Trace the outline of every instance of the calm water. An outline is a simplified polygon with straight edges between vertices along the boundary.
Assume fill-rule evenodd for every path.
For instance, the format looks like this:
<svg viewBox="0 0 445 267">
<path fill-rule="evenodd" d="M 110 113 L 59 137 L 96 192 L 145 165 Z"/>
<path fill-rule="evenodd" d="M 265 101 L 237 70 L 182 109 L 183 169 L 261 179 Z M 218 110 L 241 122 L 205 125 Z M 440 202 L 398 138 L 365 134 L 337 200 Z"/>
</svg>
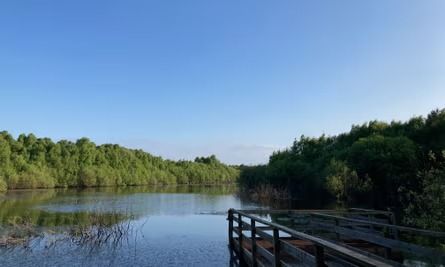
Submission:
<svg viewBox="0 0 445 267">
<path fill-rule="evenodd" d="M 237 188 L 218 186 L 207 187 L 197 186 L 178 186 L 176 187 L 157 187 L 109 188 L 77 191 L 73 190 L 55 190 L 11 192 L 0 197 L 0 230 L 4 232 L 16 227 L 17 222 L 29 224 L 36 237 L 20 245 L 4 247 L 0 248 L 0 266 L 161 266 L 229 266 L 230 258 L 227 242 L 227 228 L 226 213 L 229 208 L 259 208 L 257 204 L 241 200 L 235 193 Z M 79 235 L 73 229 L 81 229 L 79 224 L 85 227 L 103 224 L 112 228 L 91 236 L 86 233 Z"/>
</svg>

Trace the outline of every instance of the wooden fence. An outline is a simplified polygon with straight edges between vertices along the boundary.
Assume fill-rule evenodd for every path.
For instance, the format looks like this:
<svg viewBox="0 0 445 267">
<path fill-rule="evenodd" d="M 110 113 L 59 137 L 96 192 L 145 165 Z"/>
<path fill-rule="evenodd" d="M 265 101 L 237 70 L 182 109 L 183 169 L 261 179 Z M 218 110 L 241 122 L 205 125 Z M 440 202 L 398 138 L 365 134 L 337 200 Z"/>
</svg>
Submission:
<svg viewBox="0 0 445 267">
<path fill-rule="evenodd" d="M 229 229 L 229 245 L 236 253 L 240 261 L 252 266 L 402 266 L 402 262 L 394 261 L 393 252 L 400 251 L 431 259 L 437 262 L 445 262 L 444 250 L 426 247 L 404 241 L 399 239 L 400 235 L 406 233 L 435 238 L 445 238 L 445 233 L 423 230 L 395 225 L 394 215 L 390 212 L 359 209 L 353 209 L 340 211 L 320 210 L 238 210 L 230 209 L 228 213 Z M 358 240 L 376 248 L 384 248 L 385 253 L 383 257 L 350 245 L 350 240 Z M 282 223 L 271 222 L 270 216 L 274 216 L 278 222 L 280 218 L 288 219 Z M 268 215 L 269 219 L 261 218 L 260 215 Z M 328 233 L 327 238 L 319 233 Z"/>
</svg>

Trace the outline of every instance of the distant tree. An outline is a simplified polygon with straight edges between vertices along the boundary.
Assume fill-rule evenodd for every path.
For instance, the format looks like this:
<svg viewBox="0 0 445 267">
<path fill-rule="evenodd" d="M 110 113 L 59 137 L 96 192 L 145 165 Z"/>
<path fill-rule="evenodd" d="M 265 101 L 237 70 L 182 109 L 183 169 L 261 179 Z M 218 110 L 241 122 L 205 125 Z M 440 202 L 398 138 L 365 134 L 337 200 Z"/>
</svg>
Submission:
<svg viewBox="0 0 445 267">
<path fill-rule="evenodd" d="M 151 184 L 200 183 L 232 183 L 238 180 L 239 170 L 221 163 L 215 156 L 197 158 L 196 162 L 187 161 L 175 162 L 156 157 L 140 150 L 133 150 L 110 144 L 97 146 L 87 138 L 81 138 L 74 143 L 64 140 L 54 143 L 48 138 L 38 138 L 32 134 L 26 135 L 21 133 L 16 140 L 4 130 L 0 135 L 0 190 L 23 188 L 79 187 L 141 185 Z"/>
<path fill-rule="evenodd" d="M 255 166 L 241 166 L 240 181 L 242 185 L 251 188 L 269 185 L 279 188 L 285 187 L 296 198 L 307 201 L 329 200 L 333 196 L 349 205 L 358 204 L 380 209 L 391 208 L 407 211 L 405 218 L 414 224 L 423 225 L 444 229 L 442 225 L 433 226 L 431 222 L 426 222 L 427 217 L 443 221 L 443 202 L 442 194 L 445 190 L 443 186 L 442 176 L 445 162 L 445 155 L 441 152 L 445 150 L 445 110 L 433 110 L 427 117 L 415 117 L 405 122 L 393 121 L 389 123 L 378 121 L 372 121 L 359 125 L 353 125 L 350 131 L 336 136 L 321 136 L 317 138 L 302 136 L 294 141 L 290 148 L 271 154 L 268 164 Z M 425 218 L 420 221 L 416 218 Z"/>
<path fill-rule="evenodd" d="M 402 187 L 412 188 L 418 186 L 418 181 L 416 175 L 418 168 L 417 150 L 414 142 L 406 137 L 385 137 L 381 135 L 372 135 L 368 137 L 359 139 L 351 146 L 348 160 L 351 167 L 356 171 L 359 178 L 363 180 L 370 178 L 372 186 L 372 196 L 375 208 L 383 208 L 388 205 L 393 206 L 398 204 L 400 200 L 399 190 Z"/>
</svg>

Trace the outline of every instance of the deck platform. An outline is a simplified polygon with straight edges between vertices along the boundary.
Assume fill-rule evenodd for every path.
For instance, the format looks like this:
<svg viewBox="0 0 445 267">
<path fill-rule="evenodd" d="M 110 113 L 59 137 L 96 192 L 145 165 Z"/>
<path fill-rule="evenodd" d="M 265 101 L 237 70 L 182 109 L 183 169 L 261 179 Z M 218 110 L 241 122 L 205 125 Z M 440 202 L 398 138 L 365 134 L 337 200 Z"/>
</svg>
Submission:
<svg viewBox="0 0 445 267">
<path fill-rule="evenodd" d="M 443 248 L 445 241 L 445 233 L 424 230 L 396 225 L 394 216 L 391 212 L 359 209 L 337 210 L 240 210 L 230 209 L 228 213 L 229 229 L 229 246 L 233 256 L 232 263 L 236 265 L 259 266 L 403 266 L 407 255 L 417 260 L 440 265 L 445 263 L 445 252 Z M 423 240 L 421 245 L 414 241 Z"/>
</svg>

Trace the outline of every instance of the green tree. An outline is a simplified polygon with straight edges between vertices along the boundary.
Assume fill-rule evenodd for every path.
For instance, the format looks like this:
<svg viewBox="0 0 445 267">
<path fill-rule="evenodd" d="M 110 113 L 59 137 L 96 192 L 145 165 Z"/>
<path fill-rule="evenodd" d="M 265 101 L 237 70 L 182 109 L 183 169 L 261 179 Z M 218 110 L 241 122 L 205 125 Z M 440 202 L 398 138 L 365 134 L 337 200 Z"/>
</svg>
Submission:
<svg viewBox="0 0 445 267">
<path fill-rule="evenodd" d="M 349 168 L 344 161 L 331 160 L 330 164 L 328 168 L 328 174 L 327 178 L 326 185 L 329 191 L 336 196 L 337 200 L 344 202 L 351 202 L 356 199 L 359 195 L 369 191 L 372 187 L 372 183 L 368 176 L 365 176 L 362 180 L 358 177 L 357 173 Z"/>
<path fill-rule="evenodd" d="M 441 231 L 445 231 L 445 163 L 441 162 L 437 168 L 433 167 L 426 171 L 421 172 L 419 175 L 422 182 L 421 191 L 413 190 L 404 191 L 408 194 L 408 205 L 405 209 L 405 217 L 404 222 L 408 224 L 428 229 L 433 229 Z M 437 162 L 437 157 L 430 153 L 431 160 Z M 445 150 L 441 155 L 445 157 Z"/>
</svg>

